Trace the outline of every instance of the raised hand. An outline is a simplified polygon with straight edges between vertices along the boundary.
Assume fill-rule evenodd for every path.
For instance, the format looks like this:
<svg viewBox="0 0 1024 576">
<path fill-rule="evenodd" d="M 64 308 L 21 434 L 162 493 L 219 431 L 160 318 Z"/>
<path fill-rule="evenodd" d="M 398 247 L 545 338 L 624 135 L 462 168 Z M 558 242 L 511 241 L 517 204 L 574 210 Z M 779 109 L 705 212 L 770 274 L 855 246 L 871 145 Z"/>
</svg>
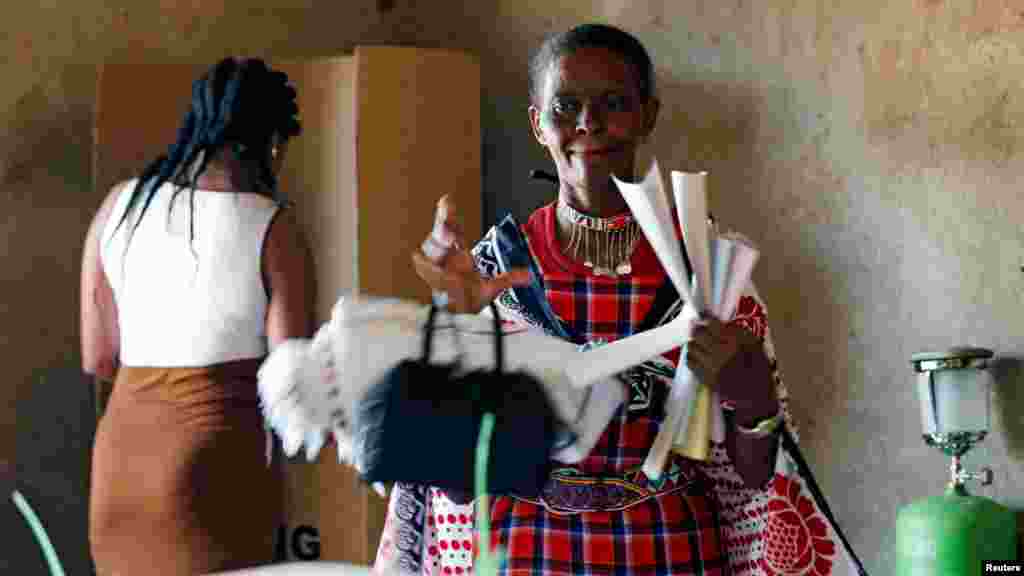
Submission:
<svg viewBox="0 0 1024 576">
<path fill-rule="evenodd" d="M 492 278 L 483 278 L 475 268 L 473 258 L 466 246 L 457 218 L 456 206 L 451 198 L 445 194 L 438 202 L 434 229 L 424 244 L 424 250 L 412 253 L 412 258 L 415 271 L 434 291 L 447 294 L 449 311 L 464 313 L 477 313 L 491 302 L 500 292 L 511 287 L 528 284 L 530 280 L 529 269 L 516 269 Z"/>
</svg>

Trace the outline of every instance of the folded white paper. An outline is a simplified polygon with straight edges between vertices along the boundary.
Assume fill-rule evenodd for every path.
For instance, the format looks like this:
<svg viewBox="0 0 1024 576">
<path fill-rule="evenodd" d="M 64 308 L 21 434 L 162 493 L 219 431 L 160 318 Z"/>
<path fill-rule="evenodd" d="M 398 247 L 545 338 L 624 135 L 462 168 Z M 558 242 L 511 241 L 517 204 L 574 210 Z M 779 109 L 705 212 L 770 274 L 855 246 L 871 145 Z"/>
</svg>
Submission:
<svg viewBox="0 0 1024 576">
<path fill-rule="evenodd" d="M 585 353 L 578 365 L 571 365 L 566 369 L 575 385 L 586 385 L 589 379 L 616 373 L 678 346 L 685 346 L 691 337 L 693 324 L 700 312 L 708 312 L 723 321 L 729 320 L 734 313 L 743 290 L 749 281 L 758 253 L 752 244 L 738 236 L 722 237 L 708 224 L 707 209 L 706 173 L 686 173 L 675 171 L 671 175 L 678 220 L 681 224 L 686 251 L 693 269 L 692 282 L 687 276 L 676 227 L 657 160 L 640 183 L 629 183 L 614 179 L 618 188 L 671 281 L 686 304 L 679 318 L 661 327 L 625 338 Z M 658 478 L 664 469 L 669 453 L 674 449 L 694 458 L 708 458 L 710 441 L 723 441 L 725 435 L 724 418 L 718 393 L 706 388 L 684 364 L 679 365 L 666 404 L 666 416 L 642 469 L 649 477 Z M 709 414 L 695 413 L 695 405 L 708 407 Z"/>
<path fill-rule="evenodd" d="M 677 239 L 676 231 L 657 160 L 654 160 L 648 173 L 639 184 L 627 183 L 614 178 L 614 181 L 670 279 L 685 302 L 693 300 L 692 289 L 687 275 L 681 248 Z"/>
<path fill-rule="evenodd" d="M 682 225 L 684 241 L 693 271 L 694 279 L 689 300 L 700 310 L 710 310 L 712 304 L 708 219 L 706 188 L 707 172 L 693 173 L 685 173 L 673 171 L 671 175 L 676 208 L 679 221 Z M 656 234 L 667 239 L 676 239 L 675 226 L 656 229 L 644 228 L 645 235 L 651 230 L 652 235 Z M 666 196 L 660 177 L 656 180 L 659 184 L 658 191 L 660 195 Z M 686 273 L 680 269 L 680 274 Z"/>
<path fill-rule="evenodd" d="M 684 307 L 678 316 L 664 325 L 624 338 L 619 339 L 570 358 L 567 362 L 565 370 L 574 386 L 585 387 L 593 383 L 624 371 L 676 348 L 689 339 L 697 313 L 693 307 Z"/>
</svg>

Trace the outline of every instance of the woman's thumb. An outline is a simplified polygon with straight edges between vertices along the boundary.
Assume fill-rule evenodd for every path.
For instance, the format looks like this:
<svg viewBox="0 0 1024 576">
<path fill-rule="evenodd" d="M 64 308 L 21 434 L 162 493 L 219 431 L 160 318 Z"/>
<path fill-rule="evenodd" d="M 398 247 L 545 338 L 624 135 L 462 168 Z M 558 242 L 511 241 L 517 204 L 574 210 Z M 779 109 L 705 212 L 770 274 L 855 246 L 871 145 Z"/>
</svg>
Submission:
<svg viewBox="0 0 1024 576">
<path fill-rule="evenodd" d="M 446 243 L 454 243 L 456 247 L 461 248 L 465 246 L 461 228 L 458 221 L 457 208 L 454 200 L 449 194 L 445 194 L 438 201 L 435 214 L 434 229 L 434 234 L 438 236 L 436 240 Z"/>
<path fill-rule="evenodd" d="M 531 279 L 529 268 L 517 268 L 488 280 L 485 280 L 484 293 L 486 300 L 491 300 L 501 292 L 507 289 L 528 284 Z"/>
</svg>

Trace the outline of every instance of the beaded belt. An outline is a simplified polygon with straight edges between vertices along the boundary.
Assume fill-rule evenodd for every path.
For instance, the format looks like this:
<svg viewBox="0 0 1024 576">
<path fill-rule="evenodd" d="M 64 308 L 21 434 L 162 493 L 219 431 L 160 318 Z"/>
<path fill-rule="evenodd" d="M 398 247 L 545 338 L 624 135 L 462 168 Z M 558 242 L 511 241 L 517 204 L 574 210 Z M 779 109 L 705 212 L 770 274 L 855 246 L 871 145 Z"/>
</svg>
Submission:
<svg viewBox="0 0 1024 576">
<path fill-rule="evenodd" d="M 568 515 L 587 512 L 624 510 L 646 500 L 681 490 L 690 486 L 697 480 L 697 476 L 692 469 L 683 469 L 674 461 L 659 482 L 650 480 L 638 469 L 630 470 L 619 476 L 592 476 L 584 475 L 571 468 L 558 469 L 553 471 L 538 498 L 514 496 L 518 499 L 543 507 L 553 514 Z"/>
</svg>

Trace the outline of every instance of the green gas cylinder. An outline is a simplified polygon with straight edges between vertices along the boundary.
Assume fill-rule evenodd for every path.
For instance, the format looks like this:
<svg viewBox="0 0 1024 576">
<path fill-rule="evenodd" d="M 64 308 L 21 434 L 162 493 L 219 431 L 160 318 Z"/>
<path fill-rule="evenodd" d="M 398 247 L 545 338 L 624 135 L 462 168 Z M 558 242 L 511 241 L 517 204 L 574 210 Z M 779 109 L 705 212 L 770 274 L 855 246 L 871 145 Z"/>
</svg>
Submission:
<svg viewBox="0 0 1024 576">
<path fill-rule="evenodd" d="M 944 495 L 925 498 L 903 507 L 897 514 L 895 540 L 896 564 L 893 576 L 971 576 L 984 574 L 984 562 L 989 561 L 1017 559 L 1017 541 L 1016 516 L 1013 511 L 987 498 L 968 494 L 960 487 L 950 486 Z"/>
<path fill-rule="evenodd" d="M 994 352 L 990 349 L 967 346 L 957 346 L 943 351 L 914 353 L 911 358 L 920 405 L 924 441 L 951 457 L 950 480 L 945 494 L 916 501 L 902 508 L 897 515 L 894 541 L 896 561 L 892 574 L 900 576 L 972 576 L 985 574 L 985 562 L 1015 561 L 1017 557 L 1016 516 L 1012 511 L 987 498 L 969 495 L 964 487 L 967 480 L 981 480 L 983 485 L 990 484 L 994 478 L 990 469 L 983 469 L 982 473 L 971 473 L 963 470 L 961 458 L 988 435 L 991 425 L 989 399 L 994 378 L 989 368 Z"/>
</svg>

